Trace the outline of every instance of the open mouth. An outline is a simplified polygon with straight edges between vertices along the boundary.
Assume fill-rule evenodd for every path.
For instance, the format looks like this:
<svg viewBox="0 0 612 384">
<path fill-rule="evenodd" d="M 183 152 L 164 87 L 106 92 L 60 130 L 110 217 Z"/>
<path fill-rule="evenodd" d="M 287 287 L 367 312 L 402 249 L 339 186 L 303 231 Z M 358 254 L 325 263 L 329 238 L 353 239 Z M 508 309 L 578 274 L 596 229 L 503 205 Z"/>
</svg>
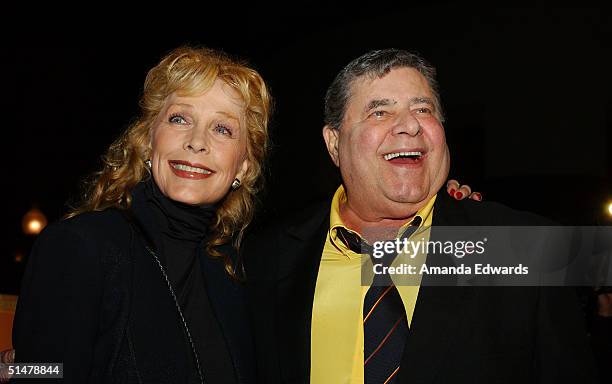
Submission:
<svg viewBox="0 0 612 384">
<path fill-rule="evenodd" d="M 388 161 L 397 162 L 403 160 L 409 160 L 415 162 L 419 160 L 424 156 L 424 152 L 420 151 L 409 151 L 407 152 L 395 152 L 384 155 L 384 159 Z"/>
<path fill-rule="evenodd" d="M 387 153 L 383 157 L 385 160 L 393 165 L 406 167 L 415 166 L 421 164 L 426 154 L 425 150 L 419 149 L 415 149 L 410 151 L 399 151 Z"/>
<path fill-rule="evenodd" d="M 168 162 L 171 167 L 172 171 L 177 175 L 181 177 L 190 178 L 203 178 L 209 176 L 215 172 L 200 164 L 193 164 L 185 161 L 179 160 L 172 160 Z"/>
<path fill-rule="evenodd" d="M 184 165 L 185 164 L 170 163 L 171 166 L 175 169 L 187 172 L 190 172 L 204 174 L 210 174 L 213 173 L 209 170 L 202 168 L 195 167 Z"/>
</svg>

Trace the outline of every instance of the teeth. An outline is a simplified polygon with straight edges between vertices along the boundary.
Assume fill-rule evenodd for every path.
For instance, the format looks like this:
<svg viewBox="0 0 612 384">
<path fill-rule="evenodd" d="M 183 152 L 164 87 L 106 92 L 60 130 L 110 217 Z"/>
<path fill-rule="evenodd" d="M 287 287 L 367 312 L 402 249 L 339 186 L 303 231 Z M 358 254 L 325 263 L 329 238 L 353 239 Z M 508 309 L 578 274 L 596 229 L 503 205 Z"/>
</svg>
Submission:
<svg viewBox="0 0 612 384">
<path fill-rule="evenodd" d="M 197 173 L 204 174 L 211 174 L 211 172 L 207 170 L 200 168 L 188 166 L 183 164 L 179 164 L 173 163 L 172 166 L 176 169 L 184 171 Z"/>
<path fill-rule="evenodd" d="M 422 156 L 422 152 L 418 151 L 412 151 L 410 152 L 401 152 L 391 153 L 384 156 L 385 161 L 386 160 L 391 160 L 398 157 L 402 156 L 403 157 L 418 157 Z"/>
</svg>

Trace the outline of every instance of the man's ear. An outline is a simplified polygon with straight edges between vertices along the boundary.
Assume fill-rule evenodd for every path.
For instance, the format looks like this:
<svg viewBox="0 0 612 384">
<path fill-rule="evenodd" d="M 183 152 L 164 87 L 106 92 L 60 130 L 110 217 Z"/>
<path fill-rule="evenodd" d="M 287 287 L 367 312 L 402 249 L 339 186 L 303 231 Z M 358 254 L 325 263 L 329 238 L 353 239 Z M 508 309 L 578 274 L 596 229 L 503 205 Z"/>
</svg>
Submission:
<svg viewBox="0 0 612 384">
<path fill-rule="evenodd" d="M 339 130 L 335 129 L 328 125 L 323 126 L 323 136 L 329 153 L 335 165 L 339 168 L 338 140 L 339 142 Z"/>
</svg>

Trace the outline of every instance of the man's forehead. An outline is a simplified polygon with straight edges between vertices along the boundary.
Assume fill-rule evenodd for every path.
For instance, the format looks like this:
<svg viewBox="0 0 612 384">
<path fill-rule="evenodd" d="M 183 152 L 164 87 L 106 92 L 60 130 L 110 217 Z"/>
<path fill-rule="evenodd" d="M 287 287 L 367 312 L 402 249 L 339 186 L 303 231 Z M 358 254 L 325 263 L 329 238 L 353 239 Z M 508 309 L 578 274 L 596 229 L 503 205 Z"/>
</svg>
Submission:
<svg viewBox="0 0 612 384">
<path fill-rule="evenodd" d="M 414 68 L 403 67 L 393 69 L 381 77 L 374 75 L 365 75 L 355 79 L 351 85 L 351 98 L 354 102 L 358 98 L 361 103 L 369 104 L 373 100 L 381 100 L 386 99 L 392 102 L 399 102 L 398 98 L 405 99 L 418 97 L 427 98 L 431 98 L 433 93 L 425 77 Z"/>
</svg>

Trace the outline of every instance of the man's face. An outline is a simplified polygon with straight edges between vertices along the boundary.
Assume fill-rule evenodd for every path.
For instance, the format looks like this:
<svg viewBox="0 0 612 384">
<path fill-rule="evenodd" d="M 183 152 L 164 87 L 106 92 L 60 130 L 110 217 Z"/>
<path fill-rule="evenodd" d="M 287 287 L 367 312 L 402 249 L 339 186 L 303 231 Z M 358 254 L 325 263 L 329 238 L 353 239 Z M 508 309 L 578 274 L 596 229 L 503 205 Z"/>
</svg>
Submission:
<svg viewBox="0 0 612 384">
<path fill-rule="evenodd" d="M 350 206 L 362 217 L 373 219 L 399 219 L 411 216 L 439 190 L 447 178 L 450 160 L 443 127 L 439 120 L 432 92 L 427 81 L 417 70 L 410 68 L 396 68 L 381 78 L 362 77 L 353 82 L 346 112 L 339 131 L 324 127 L 324 134 L 328 148 L 333 160 L 340 169 L 343 181 L 346 188 Z"/>
</svg>

